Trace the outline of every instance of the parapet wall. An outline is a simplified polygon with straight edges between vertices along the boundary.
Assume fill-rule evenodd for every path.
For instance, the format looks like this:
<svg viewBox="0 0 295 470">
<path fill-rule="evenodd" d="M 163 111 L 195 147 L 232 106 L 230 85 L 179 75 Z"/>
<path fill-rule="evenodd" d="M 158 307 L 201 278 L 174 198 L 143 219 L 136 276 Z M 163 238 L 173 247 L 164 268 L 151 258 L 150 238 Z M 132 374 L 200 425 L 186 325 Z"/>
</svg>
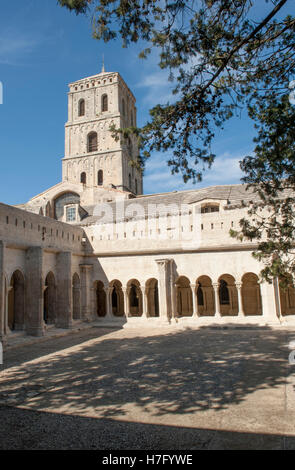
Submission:
<svg viewBox="0 0 295 470">
<path fill-rule="evenodd" d="M 24 248 L 36 246 L 40 246 L 44 249 L 48 249 L 60 251 L 70 251 L 80 253 L 84 251 L 82 240 L 85 236 L 84 231 L 81 227 L 71 225 L 46 217 L 32 213 L 1 203 L 0 204 L 0 240 L 6 242 L 7 246 Z"/>
</svg>

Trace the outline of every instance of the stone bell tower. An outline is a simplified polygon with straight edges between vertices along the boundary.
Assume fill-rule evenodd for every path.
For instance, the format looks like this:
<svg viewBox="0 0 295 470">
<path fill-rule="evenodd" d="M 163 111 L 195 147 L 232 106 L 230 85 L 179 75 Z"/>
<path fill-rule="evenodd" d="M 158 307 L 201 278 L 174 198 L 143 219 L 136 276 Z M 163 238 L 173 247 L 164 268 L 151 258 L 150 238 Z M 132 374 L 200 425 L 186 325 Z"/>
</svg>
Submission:
<svg viewBox="0 0 295 470">
<path fill-rule="evenodd" d="M 119 73 L 105 72 L 103 67 L 102 72 L 96 75 L 69 84 L 68 103 L 68 121 L 65 126 L 65 156 L 63 160 L 63 181 L 76 184 L 81 183 L 85 189 L 110 187 L 125 191 L 129 191 L 135 194 L 142 194 L 142 175 L 130 162 L 136 158 L 138 154 L 137 144 L 132 136 L 127 139 L 121 138 L 117 141 L 113 138 L 109 129 L 113 123 L 118 128 L 136 126 L 136 115 L 135 98 Z"/>
</svg>

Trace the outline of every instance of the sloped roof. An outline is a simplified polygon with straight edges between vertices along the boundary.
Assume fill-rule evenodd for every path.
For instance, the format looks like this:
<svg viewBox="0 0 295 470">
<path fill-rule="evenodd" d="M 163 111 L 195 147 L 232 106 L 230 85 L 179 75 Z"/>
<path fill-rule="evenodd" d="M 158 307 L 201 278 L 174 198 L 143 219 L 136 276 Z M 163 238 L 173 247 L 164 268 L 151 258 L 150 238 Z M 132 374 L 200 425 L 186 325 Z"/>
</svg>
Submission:
<svg viewBox="0 0 295 470">
<path fill-rule="evenodd" d="M 176 191 L 172 192 L 138 196 L 134 198 L 117 202 L 107 203 L 110 213 L 105 215 L 102 211 L 103 205 L 99 204 L 84 207 L 88 214 L 80 223 L 82 225 L 90 225 L 102 221 L 106 222 L 125 220 L 127 220 L 120 213 L 124 208 L 124 213 L 129 210 L 130 218 L 141 218 L 139 217 L 132 217 L 132 211 L 134 204 L 139 205 L 142 213 L 144 212 L 145 216 L 152 213 L 152 209 L 153 205 L 162 205 L 166 206 L 174 204 L 179 208 L 182 205 L 188 205 L 200 202 L 203 200 L 211 200 L 224 201 L 228 208 L 239 206 L 244 202 L 246 203 L 253 199 L 253 197 L 258 198 L 251 189 L 246 190 L 246 185 L 238 184 L 234 185 L 230 185 L 214 186 L 200 189 L 183 191 Z M 171 213 L 173 213 L 173 208 L 171 207 Z"/>
</svg>

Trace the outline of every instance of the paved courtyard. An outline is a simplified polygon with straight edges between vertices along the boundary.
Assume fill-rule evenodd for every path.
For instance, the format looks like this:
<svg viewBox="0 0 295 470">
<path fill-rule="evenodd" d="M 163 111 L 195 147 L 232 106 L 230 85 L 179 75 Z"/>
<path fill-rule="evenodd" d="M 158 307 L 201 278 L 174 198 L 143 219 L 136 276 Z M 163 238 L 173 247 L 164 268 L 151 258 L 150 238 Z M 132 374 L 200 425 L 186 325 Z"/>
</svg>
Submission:
<svg viewBox="0 0 295 470">
<path fill-rule="evenodd" d="M 4 357 L 4 368 L 0 375 L 0 449 L 170 449 L 295 449 L 295 366 L 288 363 L 288 343 L 295 338 L 295 331 L 257 327 L 229 328 L 225 329 L 204 327 L 198 329 L 184 330 L 169 328 L 142 330 L 130 328 L 120 330 L 93 327 L 76 333 L 7 351 Z"/>
</svg>

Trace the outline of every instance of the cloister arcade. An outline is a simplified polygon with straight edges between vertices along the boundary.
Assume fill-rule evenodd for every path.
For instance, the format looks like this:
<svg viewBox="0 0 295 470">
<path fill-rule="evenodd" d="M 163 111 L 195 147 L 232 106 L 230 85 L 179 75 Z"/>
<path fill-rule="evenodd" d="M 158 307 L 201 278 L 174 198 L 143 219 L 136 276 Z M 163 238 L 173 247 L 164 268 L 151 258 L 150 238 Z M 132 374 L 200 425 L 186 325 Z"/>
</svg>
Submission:
<svg viewBox="0 0 295 470">
<path fill-rule="evenodd" d="M 263 316 L 263 307 L 260 282 L 257 275 L 253 273 L 246 273 L 237 281 L 232 274 L 224 273 L 215 282 L 207 275 L 201 275 L 192 281 L 186 276 L 182 275 L 177 277 L 173 284 L 173 295 L 175 300 L 173 316 L 177 318 L 228 317 L 243 317 Z M 117 278 L 107 283 L 97 279 L 92 285 L 92 319 L 117 318 L 126 319 L 130 317 L 157 318 L 161 317 L 159 282 L 156 278 L 150 278 L 143 282 L 133 278 L 124 284 Z M 25 330 L 26 321 L 26 296 L 26 279 L 21 270 L 16 269 L 11 276 L 9 281 L 5 280 L 6 314 L 7 331 Z M 45 325 L 53 325 L 57 323 L 58 301 L 56 276 L 51 270 L 45 277 L 43 288 L 43 320 Z M 82 297 L 82 286 L 81 279 L 77 272 L 72 275 L 72 320 L 83 320 Z M 295 287 L 284 289 L 280 288 L 279 293 L 280 298 L 281 316 L 295 315 Z"/>
<path fill-rule="evenodd" d="M 249 316 L 262 316 L 262 303 L 260 287 L 258 276 L 253 273 L 246 273 L 238 282 L 231 274 L 222 274 L 214 283 L 208 275 L 199 276 L 193 284 L 186 276 L 179 276 L 174 283 L 175 317 L 232 317 L 240 315 Z M 160 316 L 158 279 L 151 278 L 144 282 L 134 279 L 129 280 L 125 286 L 118 280 L 113 280 L 106 286 L 100 280 L 94 283 L 97 316 L 102 317 L 146 317 L 151 318 Z M 281 296 L 288 298 L 288 305 L 294 305 L 293 309 L 288 307 L 290 312 L 295 315 L 295 289 L 291 289 L 287 297 L 281 290 Z M 284 302 L 282 306 L 282 315 L 287 314 Z"/>
</svg>

